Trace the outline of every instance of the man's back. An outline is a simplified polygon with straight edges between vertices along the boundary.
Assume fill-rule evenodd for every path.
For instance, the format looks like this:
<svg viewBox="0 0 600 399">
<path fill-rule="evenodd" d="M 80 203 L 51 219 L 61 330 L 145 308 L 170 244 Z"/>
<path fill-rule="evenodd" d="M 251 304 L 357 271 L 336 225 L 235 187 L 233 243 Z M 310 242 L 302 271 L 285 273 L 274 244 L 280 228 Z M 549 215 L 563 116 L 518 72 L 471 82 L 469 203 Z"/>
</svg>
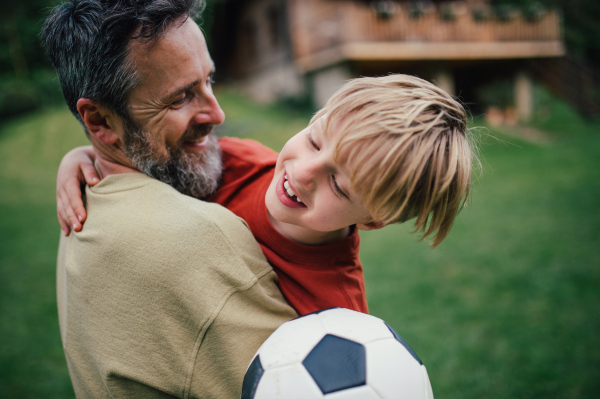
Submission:
<svg viewBox="0 0 600 399">
<path fill-rule="evenodd" d="M 84 231 L 61 239 L 57 272 L 58 305 L 62 339 L 77 397 L 239 397 L 244 372 L 258 346 L 282 323 L 296 316 L 277 288 L 274 274 L 245 224 L 224 208 L 185 196 L 165 184 L 138 173 L 109 176 L 95 187 L 87 190 L 88 219 Z"/>
</svg>

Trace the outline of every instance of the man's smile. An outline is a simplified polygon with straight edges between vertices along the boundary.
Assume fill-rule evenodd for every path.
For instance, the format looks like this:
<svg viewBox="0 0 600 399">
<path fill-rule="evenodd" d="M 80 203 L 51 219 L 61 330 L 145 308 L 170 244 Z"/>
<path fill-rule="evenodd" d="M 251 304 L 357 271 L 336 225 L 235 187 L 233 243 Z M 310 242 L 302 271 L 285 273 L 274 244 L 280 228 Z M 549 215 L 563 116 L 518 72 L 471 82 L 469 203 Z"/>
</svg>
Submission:
<svg viewBox="0 0 600 399">
<path fill-rule="evenodd" d="M 206 135 L 197 138 L 193 140 L 187 141 L 184 142 L 183 145 L 186 149 L 194 151 L 195 150 L 201 150 L 207 146 L 208 142 L 208 135 Z"/>
</svg>

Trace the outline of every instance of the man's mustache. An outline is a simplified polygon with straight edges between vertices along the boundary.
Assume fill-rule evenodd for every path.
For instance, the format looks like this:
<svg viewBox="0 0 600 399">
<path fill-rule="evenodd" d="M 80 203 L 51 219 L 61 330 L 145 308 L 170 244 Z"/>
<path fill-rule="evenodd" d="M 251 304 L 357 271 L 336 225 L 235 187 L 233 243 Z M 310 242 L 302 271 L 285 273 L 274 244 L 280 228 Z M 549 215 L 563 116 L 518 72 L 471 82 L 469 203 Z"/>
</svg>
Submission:
<svg viewBox="0 0 600 399">
<path fill-rule="evenodd" d="M 195 141 L 200 138 L 208 135 L 213 132 L 214 128 L 214 124 L 199 124 L 185 131 L 179 140 L 180 144 L 191 141 Z"/>
</svg>

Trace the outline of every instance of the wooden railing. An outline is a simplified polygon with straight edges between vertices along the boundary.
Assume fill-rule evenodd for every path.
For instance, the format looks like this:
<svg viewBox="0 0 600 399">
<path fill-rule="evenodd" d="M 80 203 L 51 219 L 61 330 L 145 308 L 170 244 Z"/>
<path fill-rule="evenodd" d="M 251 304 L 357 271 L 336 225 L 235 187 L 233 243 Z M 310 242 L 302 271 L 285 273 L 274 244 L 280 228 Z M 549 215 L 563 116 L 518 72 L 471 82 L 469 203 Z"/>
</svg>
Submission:
<svg viewBox="0 0 600 399">
<path fill-rule="evenodd" d="M 410 9 L 408 3 L 394 3 L 394 7 L 390 12 L 383 15 L 364 3 L 320 0 L 296 0 L 290 10 L 290 18 L 295 57 L 300 58 L 344 43 L 360 41 L 365 42 L 399 41 L 412 42 L 481 42 L 524 41 L 554 41 L 561 40 L 560 17 L 556 11 L 548 11 L 535 20 L 529 20 L 515 12 L 500 20 L 492 13 L 477 15 L 477 10 L 470 9 L 463 5 L 445 13 L 435 6 L 418 13 Z"/>
</svg>

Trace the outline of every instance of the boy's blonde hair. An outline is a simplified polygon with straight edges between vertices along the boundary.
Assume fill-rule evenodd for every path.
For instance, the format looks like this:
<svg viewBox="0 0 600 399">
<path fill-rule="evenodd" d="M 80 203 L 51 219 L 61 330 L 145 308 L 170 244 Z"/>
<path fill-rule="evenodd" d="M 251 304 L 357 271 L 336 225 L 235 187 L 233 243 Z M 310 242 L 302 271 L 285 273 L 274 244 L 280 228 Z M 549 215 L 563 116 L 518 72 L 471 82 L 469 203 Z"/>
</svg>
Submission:
<svg viewBox="0 0 600 399">
<path fill-rule="evenodd" d="M 384 77 L 355 79 L 348 82 L 330 98 L 326 105 L 311 120 L 311 124 L 324 115 L 326 134 L 330 134 L 332 127 L 338 128 L 334 161 L 345 168 L 350 178 L 352 189 L 360 195 L 361 201 L 375 221 L 387 223 L 403 222 L 416 216 L 415 232 L 421 231 L 424 238 L 435 233 L 432 246 L 437 246 L 448 235 L 456 215 L 464 206 L 469 194 L 475 149 L 471 141 L 467 127 L 467 113 L 461 104 L 440 88 L 420 78 L 399 74 Z"/>
</svg>

